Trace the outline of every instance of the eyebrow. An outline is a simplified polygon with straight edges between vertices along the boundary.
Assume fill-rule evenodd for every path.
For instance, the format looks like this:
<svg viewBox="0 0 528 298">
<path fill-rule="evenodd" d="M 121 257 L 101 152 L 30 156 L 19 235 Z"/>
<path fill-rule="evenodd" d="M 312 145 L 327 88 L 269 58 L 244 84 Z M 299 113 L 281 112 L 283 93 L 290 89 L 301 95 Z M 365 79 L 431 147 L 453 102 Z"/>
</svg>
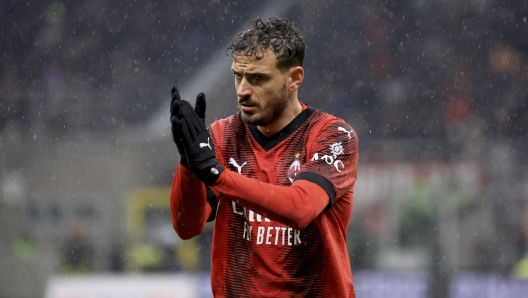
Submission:
<svg viewBox="0 0 528 298">
<path fill-rule="evenodd" d="M 270 75 L 266 73 L 258 72 L 247 71 L 243 74 L 251 75 L 255 75 L 268 76 Z M 232 69 L 231 68 L 232 73 L 238 75 L 242 75 L 242 73 L 236 70 Z"/>
</svg>

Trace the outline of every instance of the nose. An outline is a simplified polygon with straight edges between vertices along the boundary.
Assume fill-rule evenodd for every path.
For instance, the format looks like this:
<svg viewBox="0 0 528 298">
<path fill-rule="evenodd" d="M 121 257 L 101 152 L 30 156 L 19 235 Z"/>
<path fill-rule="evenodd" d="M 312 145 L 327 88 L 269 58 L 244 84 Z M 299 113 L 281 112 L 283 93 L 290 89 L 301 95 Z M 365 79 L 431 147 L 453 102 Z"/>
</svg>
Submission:
<svg viewBox="0 0 528 298">
<path fill-rule="evenodd" d="M 251 97 L 252 94 L 251 85 L 246 79 L 247 78 L 242 78 L 240 82 L 237 87 L 237 95 L 239 98 L 250 97 Z"/>
</svg>

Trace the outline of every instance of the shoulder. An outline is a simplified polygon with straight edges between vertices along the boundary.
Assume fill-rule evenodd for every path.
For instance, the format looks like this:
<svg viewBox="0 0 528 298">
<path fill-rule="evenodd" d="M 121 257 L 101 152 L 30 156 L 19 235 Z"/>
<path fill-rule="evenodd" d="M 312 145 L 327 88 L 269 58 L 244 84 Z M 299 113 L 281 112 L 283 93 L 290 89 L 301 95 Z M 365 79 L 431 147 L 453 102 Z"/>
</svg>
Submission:
<svg viewBox="0 0 528 298">
<path fill-rule="evenodd" d="M 238 112 L 237 113 L 226 118 L 220 119 L 213 122 L 209 128 L 210 135 L 216 144 L 223 144 L 226 142 L 235 143 L 241 140 L 245 139 L 245 135 L 249 132 L 247 132 L 246 124 L 242 120 Z"/>
<path fill-rule="evenodd" d="M 213 133 L 221 133 L 225 131 L 226 129 L 235 130 L 238 128 L 242 128 L 244 127 L 244 123 L 242 122 L 238 113 L 235 114 L 225 118 L 216 120 L 212 123 L 210 127 L 210 131 Z"/>
<path fill-rule="evenodd" d="M 348 123 L 344 120 L 340 118 L 326 112 L 320 111 L 322 110 L 312 108 L 313 110 L 311 122 L 313 123 L 313 126 L 311 134 L 315 137 L 324 138 L 330 136 L 346 136 L 350 140 L 357 140 L 357 135 L 353 127 Z"/>
</svg>

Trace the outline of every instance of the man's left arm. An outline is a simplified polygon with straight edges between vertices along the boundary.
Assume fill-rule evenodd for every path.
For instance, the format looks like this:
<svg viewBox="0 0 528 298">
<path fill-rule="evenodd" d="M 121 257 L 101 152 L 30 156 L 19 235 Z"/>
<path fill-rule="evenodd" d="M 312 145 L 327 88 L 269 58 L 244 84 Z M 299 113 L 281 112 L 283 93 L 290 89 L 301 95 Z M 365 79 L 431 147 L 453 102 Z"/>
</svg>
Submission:
<svg viewBox="0 0 528 298">
<path fill-rule="evenodd" d="M 332 203 L 346 193 L 354 184 L 357 178 L 358 148 L 357 136 L 350 126 L 343 122 L 333 122 L 317 134 L 313 141 L 309 159 L 302 167 L 291 186 L 283 186 L 266 183 L 241 175 L 226 169 L 210 187 L 215 191 L 229 197 L 237 203 L 255 212 L 273 220 L 301 230 L 314 220 L 324 209 L 330 207 Z"/>
</svg>

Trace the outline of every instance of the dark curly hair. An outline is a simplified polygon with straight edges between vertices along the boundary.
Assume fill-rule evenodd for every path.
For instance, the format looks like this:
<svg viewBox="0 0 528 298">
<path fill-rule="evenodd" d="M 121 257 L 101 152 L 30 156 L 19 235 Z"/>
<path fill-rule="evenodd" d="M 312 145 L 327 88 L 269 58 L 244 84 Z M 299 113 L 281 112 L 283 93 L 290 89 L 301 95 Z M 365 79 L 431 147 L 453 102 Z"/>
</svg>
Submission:
<svg viewBox="0 0 528 298">
<path fill-rule="evenodd" d="M 277 66 L 282 72 L 294 66 L 302 66 L 305 54 L 305 44 L 301 34 L 294 24 L 290 22 L 286 19 L 272 18 L 266 21 L 259 18 L 251 22 L 252 26 L 249 30 L 238 34 L 238 37 L 234 39 L 228 47 L 227 51 L 231 51 L 230 56 L 234 58 L 237 56 L 256 57 L 258 59 L 262 59 L 266 50 L 271 50 L 275 53 L 277 61 Z"/>
</svg>

